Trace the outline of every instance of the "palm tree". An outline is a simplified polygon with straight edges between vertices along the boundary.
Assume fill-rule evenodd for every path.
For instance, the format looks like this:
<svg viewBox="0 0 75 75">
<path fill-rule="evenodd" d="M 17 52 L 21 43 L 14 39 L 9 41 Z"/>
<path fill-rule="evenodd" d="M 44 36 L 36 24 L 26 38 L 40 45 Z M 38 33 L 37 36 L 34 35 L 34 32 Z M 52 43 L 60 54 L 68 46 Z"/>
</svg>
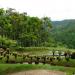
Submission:
<svg viewBox="0 0 75 75">
<path fill-rule="evenodd" d="M 65 59 L 67 56 L 67 52 L 64 52 Z"/>
<path fill-rule="evenodd" d="M 13 54 L 15 58 L 16 61 L 17 57 L 17 53 L 16 52 L 14 53 Z"/>
<path fill-rule="evenodd" d="M 28 64 L 32 64 L 32 56 L 28 56 L 28 60 L 29 58 L 28 63 Z"/>
<path fill-rule="evenodd" d="M 58 51 L 59 57 L 60 57 L 62 53 L 60 50 Z"/>
<path fill-rule="evenodd" d="M 7 53 L 6 59 L 7 57 L 6 63 L 10 62 L 9 61 L 9 55 Z"/>
<path fill-rule="evenodd" d="M 61 60 L 60 55 L 58 58 L 57 56 L 57 60 L 60 61 Z"/>
<path fill-rule="evenodd" d="M 53 56 L 53 58 L 55 54 L 55 50 L 52 50 Z"/>
<path fill-rule="evenodd" d="M 26 56 L 24 54 L 23 57 L 23 63 L 25 60 Z"/>
<path fill-rule="evenodd" d="M 68 49 L 67 53 L 70 59 L 71 56 L 71 53 Z"/>
<path fill-rule="evenodd" d="M 37 56 L 35 56 L 35 64 L 39 64 L 39 59 L 41 59 Z"/>
<path fill-rule="evenodd" d="M 68 57 L 65 58 L 67 62 L 71 59 Z"/>
</svg>

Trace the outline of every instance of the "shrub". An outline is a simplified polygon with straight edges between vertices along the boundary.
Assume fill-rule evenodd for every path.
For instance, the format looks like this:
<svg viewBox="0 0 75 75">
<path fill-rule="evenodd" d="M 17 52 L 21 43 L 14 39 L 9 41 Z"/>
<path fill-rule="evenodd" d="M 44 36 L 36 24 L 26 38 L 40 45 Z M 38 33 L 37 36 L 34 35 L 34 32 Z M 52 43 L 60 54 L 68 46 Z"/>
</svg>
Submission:
<svg viewBox="0 0 75 75">
<path fill-rule="evenodd" d="M 70 59 L 69 57 L 66 57 L 66 58 L 67 63 Z"/>
<path fill-rule="evenodd" d="M 16 40 L 13 40 L 9 39 L 4 36 L 1 36 L 0 34 L 0 43 L 1 43 L 0 47 L 4 49 L 5 50 L 7 49 L 5 48 L 13 47 L 17 45 L 17 44 Z"/>
<path fill-rule="evenodd" d="M 10 58 L 9 63 L 12 64 L 16 63 L 16 60 L 15 59 L 11 59 Z"/>
<path fill-rule="evenodd" d="M 54 57 L 50 57 L 50 62 L 54 62 L 52 61 L 56 59 Z"/>
<path fill-rule="evenodd" d="M 10 62 L 9 61 L 9 55 L 7 55 L 6 58 L 7 58 L 6 63 Z"/>
<path fill-rule="evenodd" d="M 74 52 L 71 54 L 71 58 L 74 59 L 75 59 L 75 52 Z"/>
<path fill-rule="evenodd" d="M 23 52 L 25 50 L 24 47 L 19 47 L 21 46 L 15 48 L 16 51 L 20 51 Z"/>
<path fill-rule="evenodd" d="M 68 53 L 66 52 L 64 52 L 64 53 L 65 59 Z"/>
<path fill-rule="evenodd" d="M 0 56 L 0 60 L 4 59 L 3 58 L 3 56 Z"/>
<path fill-rule="evenodd" d="M 62 59 L 59 57 L 57 57 L 57 60 L 60 61 Z"/>
<path fill-rule="evenodd" d="M 14 52 L 13 55 L 15 56 L 15 60 L 17 57 L 17 52 Z"/>
</svg>

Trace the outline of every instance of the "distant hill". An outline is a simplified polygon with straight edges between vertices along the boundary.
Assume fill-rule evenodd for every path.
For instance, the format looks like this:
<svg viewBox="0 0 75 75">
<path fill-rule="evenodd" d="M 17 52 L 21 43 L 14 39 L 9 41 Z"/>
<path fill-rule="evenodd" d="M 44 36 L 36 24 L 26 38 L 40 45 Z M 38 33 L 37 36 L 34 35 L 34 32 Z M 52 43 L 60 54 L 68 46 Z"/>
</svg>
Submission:
<svg viewBox="0 0 75 75">
<path fill-rule="evenodd" d="M 71 48 L 75 48 L 75 19 L 70 19 L 72 20 L 68 20 L 58 21 L 52 21 L 53 28 L 52 28 L 51 33 L 52 37 L 55 37 L 53 38 L 57 41 L 55 42 L 61 42 L 63 44 L 67 45 L 67 47 Z"/>
<path fill-rule="evenodd" d="M 66 25 L 70 23 L 71 22 L 75 22 L 75 19 L 67 19 L 69 20 L 65 19 L 67 20 L 57 21 L 52 21 L 52 24 L 55 25 Z"/>
<path fill-rule="evenodd" d="M 75 19 L 70 19 L 72 20 L 68 20 L 58 21 L 52 21 L 53 29 L 54 30 L 58 31 L 57 30 L 63 31 L 62 30 L 66 31 L 64 30 L 69 31 L 75 31 Z"/>
</svg>

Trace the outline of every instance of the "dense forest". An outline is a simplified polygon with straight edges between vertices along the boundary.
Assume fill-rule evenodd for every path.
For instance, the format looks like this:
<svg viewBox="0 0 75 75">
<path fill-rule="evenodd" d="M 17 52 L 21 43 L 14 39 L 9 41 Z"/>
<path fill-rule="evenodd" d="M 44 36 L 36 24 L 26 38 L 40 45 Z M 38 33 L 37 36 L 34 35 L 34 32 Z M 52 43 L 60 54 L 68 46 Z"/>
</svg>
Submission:
<svg viewBox="0 0 75 75">
<path fill-rule="evenodd" d="M 50 32 L 49 32 L 52 27 L 50 18 L 46 17 L 41 18 L 41 19 L 37 17 L 32 17 L 28 16 L 26 12 L 20 13 L 15 10 L 15 9 L 10 8 L 6 10 L 2 9 L 0 9 L 0 45 L 3 45 L 8 47 L 13 46 L 29 47 L 31 47 L 38 46 L 36 47 L 43 46 L 49 46 L 50 42 L 49 43 L 50 39 Z"/>
<path fill-rule="evenodd" d="M 42 46 L 47 47 L 60 47 L 75 48 L 75 28 L 74 30 L 75 26 L 75 20 L 71 20 L 55 21 L 51 21 L 49 17 L 37 18 L 39 17 L 32 17 L 28 15 L 27 14 L 26 12 L 20 13 L 14 9 L 10 8 L 6 10 L 5 11 L 2 7 L 0 10 L 0 46 L 13 47 L 17 46 L 24 47 L 44 47 Z"/>
</svg>

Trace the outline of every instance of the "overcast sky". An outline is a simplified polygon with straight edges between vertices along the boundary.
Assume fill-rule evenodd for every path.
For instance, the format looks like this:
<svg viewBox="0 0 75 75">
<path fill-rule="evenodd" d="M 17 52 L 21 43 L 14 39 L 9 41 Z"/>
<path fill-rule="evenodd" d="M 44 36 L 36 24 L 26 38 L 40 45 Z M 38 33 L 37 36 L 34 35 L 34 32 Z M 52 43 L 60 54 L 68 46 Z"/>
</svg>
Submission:
<svg viewBox="0 0 75 75">
<path fill-rule="evenodd" d="M 6 8 L 4 9 L 9 8 L 14 8 L 19 11 L 22 12 L 27 12 L 28 14 L 28 15 L 32 16 L 36 16 L 41 17 L 46 16 L 51 17 L 51 20 L 56 20 L 71 19 L 75 19 L 75 0 L 0 0 L 0 8 Z"/>
</svg>

